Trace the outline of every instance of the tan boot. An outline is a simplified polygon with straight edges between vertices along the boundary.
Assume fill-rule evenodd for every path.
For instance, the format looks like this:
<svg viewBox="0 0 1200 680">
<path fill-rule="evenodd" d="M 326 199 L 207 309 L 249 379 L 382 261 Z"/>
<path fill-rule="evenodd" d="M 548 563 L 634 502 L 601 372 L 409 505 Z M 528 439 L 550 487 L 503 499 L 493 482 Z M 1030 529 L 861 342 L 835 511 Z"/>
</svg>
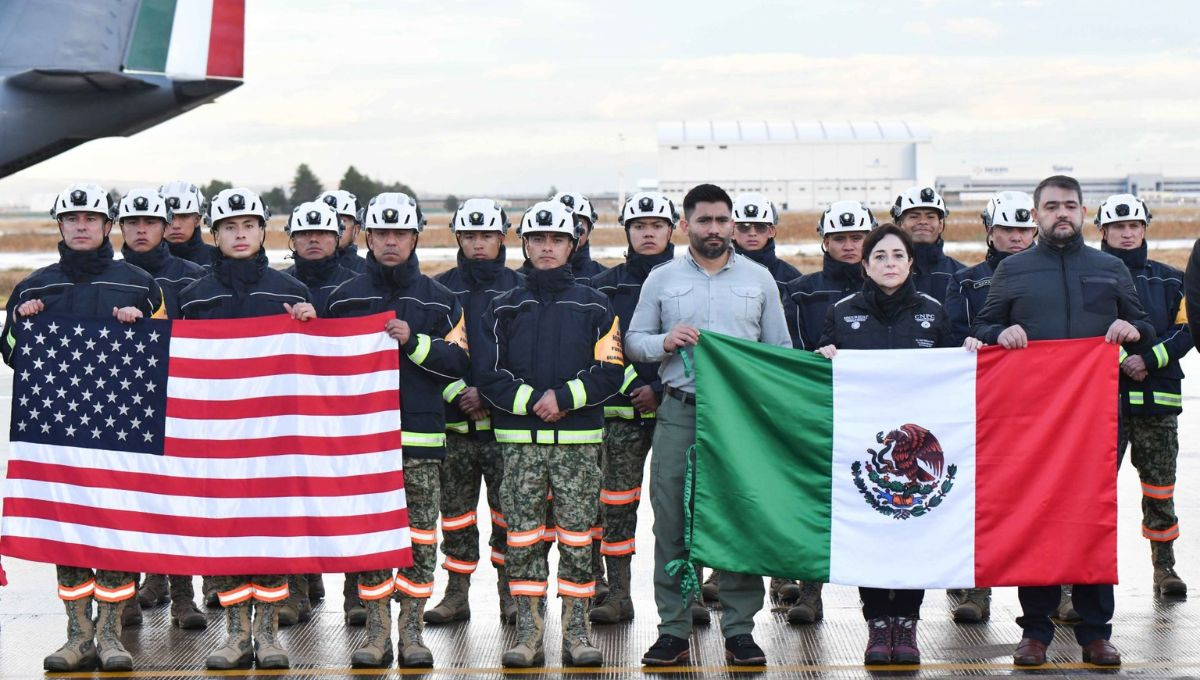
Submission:
<svg viewBox="0 0 1200 680">
<path fill-rule="evenodd" d="M 191 576 L 174 575 L 169 577 L 169 584 L 171 604 L 171 618 L 172 624 L 186 630 L 200 630 L 206 628 L 207 622 L 204 614 L 199 611 L 194 602 L 194 590 Z"/>
<path fill-rule="evenodd" d="M 344 605 L 344 619 L 347 626 L 365 626 L 367 613 L 364 604 L 358 596 L 358 578 L 356 573 L 345 574 L 345 580 L 343 589 Z"/>
<path fill-rule="evenodd" d="M 517 644 L 502 654 L 502 665 L 506 667 L 526 668 L 544 665 L 544 619 L 545 597 L 522 596 L 513 596 L 517 607 L 516 625 L 517 629 Z"/>
<path fill-rule="evenodd" d="M 1074 624 L 1081 621 L 1081 617 L 1074 608 L 1072 598 L 1072 585 L 1064 585 L 1060 587 L 1060 602 L 1051 618 L 1059 623 L 1068 624 Z"/>
<path fill-rule="evenodd" d="M 591 642 L 590 609 L 590 598 L 569 597 L 562 596 L 562 627 L 563 631 L 562 650 L 562 658 L 564 666 L 600 666 L 603 661 L 602 652 Z"/>
<path fill-rule="evenodd" d="M 162 574 L 147 574 L 138 590 L 137 600 L 142 608 L 154 608 L 169 601 L 167 576 Z"/>
<path fill-rule="evenodd" d="M 367 614 L 366 623 L 366 638 L 362 646 L 353 652 L 351 660 L 352 668 L 385 668 L 391 665 L 394 658 L 391 639 L 390 594 L 389 596 L 364 602 Z"/>
<path fill-rule="evenodd" d="M 434 662 L 432 652 L 425 645 L 422 638 L 423 626 L 423 611 L 427 602 L 427 598 L 417 598 L 401 595 L 400 604 L 401 609 L 398 618 L 400 665 L 406 667 L 432 667 Z"/>
<path fill-rule="evenodd" d="M 254 618 L 253 637 L 254 656 L 258 669 L 286 669 L 290 667 L 290 662 L 287 652 L 281 645 L 278 640 L 279 617 L 280 605 L 276 603 L 256 601 L 254 605 L 255 614 Z"/>
<path fill-rule="evenodd" d="M 634 610 L 631 597 L 630 583 L 631 579 L 631 555 L 623 556 L 609 556 L 605 558 L 610 582 L 609 592 L 603 603 L 591 609 L 590 614 L 590 619 L 593 623 L 606 624 L 612 624 L 634 619 Z"/>
<path fill-rule="evenodd" d="M 1173 549 L 1173 541 L 1160 542 L 1151 541 L 1152 563 L 1154 567 L 1153 580 L 1155 595 L 1166 598 L 1187 598 L 1187 585 L 1174 570 L 1175 560 Z"/>
<path fill-rule="evenodd" d="M 986 621 L 990 618 L 990 610 L 991 588 L 974 588 L 967 590 L 960 604 L 953 610 L 953 620 L 958 623 L 978 623 Z"/>
<path fill-rule="evenodd" d="M 251 634 L 251 611 L 252 605 L 250 601 L 244 601 L 224 608 L 227 632 L 225 643 L 206 658 L 206 668 L 216 670 L 225 670 L 250 667 L 254 658 Z"/>
<path fill-rule="evenodd" d="M 96 647 L 101 671 L 131 671 L 133 666 L 132 657 L 122 644 L 120 638 L 122 630 L 121 613 L 126 606 L 140 606 L 131 599 L 114 603 L 97 601 Z"/>
<path fill-rule="evenodd" d="M 504 567 L 500 566 L 497 569 L 497 588 L 499 599 L 500 613 L 501 623 L 507 625 L 514 625 L 516 621 L 516 603 L 510 591 L 508 579 Z"/>
<path fill-rule="evenodd" d="M 424 612 L 424 622 L 437 625 L 469 620 L 471 616 L 468 597 L 471 575 L 454 572 L 449 572 L 449 578 L 443 599 L 433 608 Z"/>
<path fill-rule="evenodd" d="M 94 642 L 94 626 L 91 616 L 92 596 L 87 596 L 79 599 L 63 601 L 67 616 L 67 642 L 56 651 L 44 658 L 44 671 L 63 672 L 90 670 L 97 664 L 98 659 Z"/>
<path fill-rule="evenodd" d="M 800 594 L 795 604 L 788 609 L 786 616 L 790 624 L 805 625 L 816 623 L 823 618 L 823 610 L 822 593 L 823 583 L 818 582 L 802 581 L 800 585 Z"/>
</svg>

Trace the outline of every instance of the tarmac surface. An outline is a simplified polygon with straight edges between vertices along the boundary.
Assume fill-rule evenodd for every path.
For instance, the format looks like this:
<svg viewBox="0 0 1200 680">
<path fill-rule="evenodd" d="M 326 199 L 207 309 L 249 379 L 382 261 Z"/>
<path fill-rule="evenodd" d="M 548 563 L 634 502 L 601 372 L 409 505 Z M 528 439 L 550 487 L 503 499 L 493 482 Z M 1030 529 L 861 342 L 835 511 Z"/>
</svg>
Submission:
<svg viewBox="0 0 1200 680">
<path fill-rule="evenodd" d="M 193 632 L 171 627 L 167 605 L 144 612 L 144 625 L 124 631 L 124 643 L 134 656 L 136 671 L 123 674 L 62 674 L 49 677 L 190 678 L 200 676 L 317 678 L 424 675 L 433 678 L 476 678 L 508 675 L 618 678 L 648 674 L 668 678 L 744 676 L 755 674 L 784 678 L 1063 676 L 1200 677 L 1200 604 L 1187 601 L 1161 601 L 1153 596 L 1148 542 L 1140 536 L 1140 491 L 1136 474 L 1127 461 L 1119 476 L 1119 584 L 1113 640 L 1125 659 L 1121 670 L 1106 670 L 1082 663 L 1070 627 L 1059 626 L 1047 666 L 1031 671 L 1012 667 L 1011 654 L 1021 634 L 1014 621 L 1020 612 L 1015 589 L 999 589 L 994 594 L 991 620 L 985 624 L 959 625 L 949 619 L 955 600 L 942 590 L 927 592 L 918 635 L 924 663 L 919 667 L 882 667 L 869 671 L 860 663 L 867 636 L 854 587 L 826 586 L 824 622 L 808 627 L 789 626 L 782 611 L 773 611 L 769 602 L 756 618 L 755 638 L 767 653 L 769 665 L 762 669 L 726 668 L 716 608 L 713 625 L 697 628 L 692 639 L 693 666 L 643 671 L 638 660 L 657 636 L 651 580 L 651 516 L 648 502 L 641 505 L 638 539 L 642 551 L 634 558 L 636 619 L 628 624 L 595 628 L 594 640 L 604 652 L 607 666 L 600 669 L 561 669 L 558 603 L 551 601 L 547 618 L 547 668 L 512 673 L 500 667 L 500 655 L 513 642 L 514 628 L 500 625 L 493 568 L 480 564 L 471 593 L 473 618 L 465 623 L 426 628 L 425 639 L 435 656 L 435 669 L 349 670 L 348 658 L 363 638 L 363 628 L 346 628 L 342 619 L 341 575 L 326 575 L 327 599 L 317 607 L 312 620 L 281 632 L 292 659 L 292 671 L 205 672 L 204 657 L 223 640 L 223 622 L 219 611 L 208 611 L 208 630 Z M 8 559 L 3 562 L 11 585 L 0 591 L 0 679 L 44 677 L 41 660 L 65 639 L 65 615 L 56 594 L 53 566 Z M 1200 592 L 1200 538 L 1190 528 L 1200 524 L 1200 503 L 1193 487 L 1200 474 L 1200 380 L 1185 381 L 1176 505 L 1183 531 L 1176 545 L 1179 574 Z M 7 432 L 12 372 L 0 367 L 0 426 Z M 1200 376 L 1200 361 L 1193 352 L 1183 363 L 1190 375 Z M 434 604 L 440 599 L 445 573 L 439 570 Z"/>
</svg>

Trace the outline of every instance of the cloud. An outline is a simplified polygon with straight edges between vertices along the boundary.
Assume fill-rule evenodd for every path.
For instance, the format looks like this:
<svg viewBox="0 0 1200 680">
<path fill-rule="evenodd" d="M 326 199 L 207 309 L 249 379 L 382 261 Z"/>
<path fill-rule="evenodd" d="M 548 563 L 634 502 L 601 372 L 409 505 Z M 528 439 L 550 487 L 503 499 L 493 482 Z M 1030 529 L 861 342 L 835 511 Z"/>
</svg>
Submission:
<svg viewBox="0 0 1200 680">
<path fill-rule="evenodd" d="M 982 17 L 963 17 L 946 19 L 940 23 L 941 30 L 949 34 L 961 37 L 993 40 L 1003 34 L 1003 26 L 998 22 Z"/>
</svg>

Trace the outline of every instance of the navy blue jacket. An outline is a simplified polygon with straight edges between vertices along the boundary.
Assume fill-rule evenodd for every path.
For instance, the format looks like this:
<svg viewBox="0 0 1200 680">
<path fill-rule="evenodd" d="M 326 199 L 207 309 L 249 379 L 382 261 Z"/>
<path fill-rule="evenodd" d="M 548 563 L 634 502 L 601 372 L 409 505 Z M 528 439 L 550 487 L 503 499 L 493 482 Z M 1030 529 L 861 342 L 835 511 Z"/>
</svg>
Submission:
<svg viewBox="0 0 1200 680">
<path fill-rule="evenodd" d="M 207 270 L 201 265 L 171 255 L 165 239 L 154 250 L 144 253 L 135 252 L 126 246 L 122 246 L 122 254 L 125 261 L 149 273 L 158 284 L 162 292 L 167 318 L 179 318 L 179 293 L 190 284 L 207 275 Z"/>
<path fill-rule="evenodd" d="M 338 264 L 350 270 L 355 273 L 362 273 L 366 271 L 366 259 L 358 254 L 358 249 L 356 244 L 352 243 L 345 248 L 339 249 L 336 254 Z"/>
<path fill-rule="evenodd" d="M 781 297 L 788 326 L 795 348 L 811 350 L 815 349 L 823 331 L 825 319 L 829 308 L 837 301 L 862 289 L 863 283 L 863 271 L 861 263 L 849 264 L 835 260 L 826 252 L 822 271 L 801 276 L 789 282 L 785 287 Z"/>
<path fill-rule="evenodd" d="M 200 227 L 197 227 L 192 236 L 187 242 L 180 244 L 168 243 L 168 248 L 173 256 L 186 260 L 207 268 L 211 267 L 212 261 L 220 251 L 215 246 L 207 244 L 203 240 Z"/>
<path fill-rule="evenodd" d="M 964 268 L 963 264 L 943 253 L 944 242 L 939 238 L 935 244 L 914 244 L 915 256 L 912 273 L 912 279 L 918 291 L 934 298 L 939 302 L 945 301 L 949 285 L 954 274 Z"/>
<path fill-rule="evenodd" d="M 776 246 L 774 238 L 768 240 L 767 244 L 760 250 L 751 252 L 743 249 L 734 242 L 734 247 L 737 252 L 762 265 L 770 271 L 777 284 L 782 299 L 785 294 L 786 285 L 801 276 L 801 272 L 788 262 L 779 258 L 775 253 Z"/>
<path fill-rule="evenodd" d="M 245 260 L 231 260 L 218 252 L 207 275 L 184 288 L 179 295 L 180 316 L 185 319 L 220 319 L 247 318 L 287 314 L 284 305 L 310 301 L 308 289 L 295 279 L 270 267 L 264 249 L 253 258 Z"/>
<path fill-rule="evenodd" d="M 904 286 L 893 294 L 900 298 L 889 301 L 894 307 L 890 314 L 880 303 L 883 293 L 868 278 L 862 291 L 837 301 L 828 311 L 823 334 L 818 343 L 818 347 L 832 344 L 839 349 L 903 349 L 949 347 L 954 345 L 951 328 L 943 306 L 929 295 L 918 292 L 911 276 Z"/>
<path fill-rule="evenodd" d="M 337 254 L 317 260 L 305 260 L 295 256 L 295 263 L 283 272 L 297 279 L 308 288 L 311 302 L 320 314 L 326 310 L 329 296 L 338 286 L 355 277 L 358 273 L 341 265 Z"/>
<path fill-rule="evenodd" d="M 522 287 L 513 289 L 494 298 L 483 318 L 485 341 L 475 350 L 473 361 L 481 393 L 492 406 L 492 421 L 497 442 L 548 444 L 599 444 L 603 442 L 603 403 L 620 389 L 625 371 L 620 329 L 608 298 L 592 288 L 575 283 L 568 265 L 549 271 L 532 270 Z M 555 423 L 545 423 L 531 411 L 547 390 L 553 390 L 559 407 L 569 413 Z"/>
<path fill-rule="evenodd" d="M 989 246 L 985 260 L 979 264 L 961 269 L 953 275 L 944 304 L 952 325 L 956 342 L 960 344 L 970 335 L 970 329 L 975 317 L 986 301 L 991 285 L 992 276 L 996 267 L 1011 253 L 1000 252 Z"/>
<path fill-rule="evenodd" d="M 496 260 L 480 262 L 467 259 L 460 249 L 458 256 L 458 267 L 438 274 L 434 279 L 452 292 L 464 310 L 469 347 L 481 347 L 484 342 L 483 317 L 492 300 L 500 294 L 523 285 L 523 276 L 504 266 L 506 255 L 503 245 Z M 468 387 L 479 387 L 473 361 L 467 375 L 446 388 L 443 395 L 446 402 L 446 430 L 464 434 L 470 433 L 482 440 L 492 440 L 492 426 L 490 416 L 479 421 L 470 420 L 458 405 L 462 391 Z"/>
<path fill-rule="evenodd" d="M 400 347 L 400 374 L 402 442 L 405 457 L 435 459 L 445 458 L 445 414 L 442 395 L 446 387 L 465 376 L 469 368 L 465 322 L 461 306 L 450 291 L 429 277 L 420 273 L 417 256 L 414 252 L 406 263 L 392 267 L 383 265 L 368 254 L 366 271 L 338 287 L 329 297 L 325 316 L 336 318 L 364 316 L 389 311 L 409 325 L 411 332 L 408 342 Z"/>
</svg>

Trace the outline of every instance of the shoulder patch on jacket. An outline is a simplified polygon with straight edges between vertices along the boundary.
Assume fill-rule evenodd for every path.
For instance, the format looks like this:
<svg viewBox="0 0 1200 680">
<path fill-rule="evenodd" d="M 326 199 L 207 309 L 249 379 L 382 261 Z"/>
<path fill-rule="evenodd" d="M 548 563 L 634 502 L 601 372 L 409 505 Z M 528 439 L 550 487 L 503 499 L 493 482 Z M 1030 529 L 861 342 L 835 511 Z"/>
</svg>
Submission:
<svg viewBox="0 0 1200 680">
<path fill-rule="evenodd" d="M 620 366 L 624 365 L 623 347 L 618 317 L 614 315 L 614 319 L 610 328 L 596 343 L 594 347 L 594 360 L 614 364 Z"/>
</svg>

